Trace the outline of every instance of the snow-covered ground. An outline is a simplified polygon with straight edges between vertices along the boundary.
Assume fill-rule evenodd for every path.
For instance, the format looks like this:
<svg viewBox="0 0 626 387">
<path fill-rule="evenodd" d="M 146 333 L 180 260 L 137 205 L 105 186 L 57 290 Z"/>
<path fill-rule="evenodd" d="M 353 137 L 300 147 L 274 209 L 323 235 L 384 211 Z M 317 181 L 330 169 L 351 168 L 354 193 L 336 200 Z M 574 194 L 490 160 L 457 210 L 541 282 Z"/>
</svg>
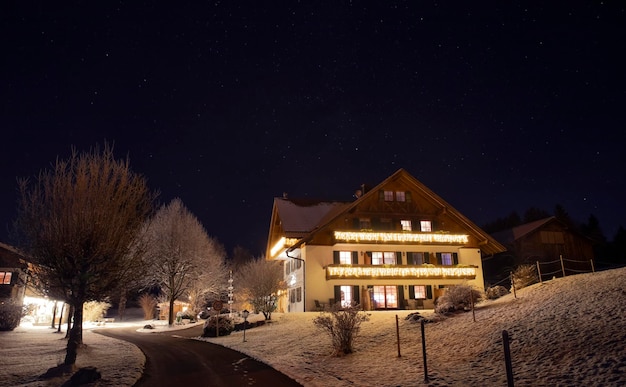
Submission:
<svg viewBox="0 0 626 387">
<path fill-rule="evenodd" d="M 339 358 L 331 356 L 330 338 L 311 323 L 318 313 L 274 314 L 272 323 L 246 331 L 246 343 L 241 332 L 234 332 L 231 336 L 216 338 L 197 338 L 232 348 L 270 365 L 306 386 L 503 386 L 507 384 L 502 338 L 502 330 L 509 332 L 513 372 L 516 386 L 609 386 L 626 385 L 626 268 L 586 274 L 552 280 L 520 290 L 515 298 L 513 294 L 477 305 L 474 322 L 470 312 L 425 325 L 429 383 L 424 382 L 420 324 L 404 320 L 411 311 L 371 312 L 355 342 L 356 353 Z M 51 333 L 51 328 L 36 328 L 21 326 L 13 332 L 0 332 L 0 386 L 29 385 L 50 385 L 31 380 L 63 360 L 66 346 L 61 334 Z M 87 347 L 79 353 L 78 366 L 93 365 L 102 372 L 103 380 L 99 385 L 131 386 L 139 377 L 144 360 L 142 353 L 131 345 L 99 335 L 86 328 L 84 340 Z M 400 330 L 400 357 L 396 337 L 396 315 Z M 105 327 L 126 326 L 133 323 L 110 323 Z M 141 332 L 145 322 L 137 319 L 134 323 Z M 160 324 L 154 331 L 169 330 L 166 324 Z M 429 317 L 433 311 L 419 311 L 424 316 Z M 261 317 L 252 315 L 250 321 Z"/>
</svg>

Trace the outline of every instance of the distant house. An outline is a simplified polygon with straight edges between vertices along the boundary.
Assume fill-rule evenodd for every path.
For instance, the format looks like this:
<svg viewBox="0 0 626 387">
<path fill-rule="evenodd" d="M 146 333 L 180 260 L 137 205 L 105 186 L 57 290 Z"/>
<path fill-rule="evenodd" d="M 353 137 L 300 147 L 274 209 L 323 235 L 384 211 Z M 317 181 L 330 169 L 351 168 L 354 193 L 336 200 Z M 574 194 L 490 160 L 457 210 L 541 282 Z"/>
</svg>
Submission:
<svg viewBox="0 0 626 387">
<path fill-rule="evenodd" d="M 593 241 L 577 231 L 572 229 L 555 217 L 549 217 L 492 234 L 491 236 L 507 248 L 507 252 L 499 254 L 485 262 L 486 277 L 495 277 L 506 275 L 517 266 L 524 264 L 535 264 L 539 262 L 546 265 L 542 273 L 561 271 L 560 257 L 565 260 L 566 269 L 590 271 L 591 267 L 590 261 L 594 259 L 593 246 Z"/>
<path fill-rule="evenodd" d="M 505 248 L 441 198 L 404 170 L 400 169 L 377 186 L 367 192 L 357 191 L 353 202 L 288 199 L 287 195 L 274 199 L 266 255 L 267 259 L 283 261 L 284 276 L 288 289 L 280 305 L 284 312 L 313 311 L 333 303 L 347 305 L 352 302 L 360 304 L 366 309 L 433 308 L 435 299 L 449 286 L 464 283 L 484 288 L 481 254 L 491 255 L 503 252 Z"/>
<path fill-rule="evenodd" d="M 0 299 L 5 300 L 10 299 L 19 303 L 23 303 L 24 297 L 26 293 L 26 289 L 28 274 L 28 264 L 23 255 L 16 248 L 0 242 Z"/>
</svg>

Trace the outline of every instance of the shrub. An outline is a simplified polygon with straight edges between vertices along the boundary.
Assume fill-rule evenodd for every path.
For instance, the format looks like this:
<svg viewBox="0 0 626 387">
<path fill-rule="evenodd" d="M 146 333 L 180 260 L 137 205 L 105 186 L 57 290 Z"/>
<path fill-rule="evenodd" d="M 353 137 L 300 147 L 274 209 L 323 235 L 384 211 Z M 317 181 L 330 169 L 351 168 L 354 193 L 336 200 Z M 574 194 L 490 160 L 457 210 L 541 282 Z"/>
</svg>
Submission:
<svg viewBox="0 0 626 387">
<path fill-rule="evenodd" d="M 0 331 L 11 331 L 15 329 L 19 324 L 21 319 L 24 315 L 24 310 L 23 306 L 11 299 L 8 299 L 0 301 Z"/>
<path fill-rule="evenodd" d="M 510 293 L 508 289 L 507 290 L 504 286 L 498 285 L 496 286 L 487 288 L 486 293 L 486 298 L 492 300 L 497 299 L 505 295 Z"/>
<path fill-rule="evenodd" d="M 515 287 L 515 289 L 521 289 L 531 285 L 538 282 L 538 277 L 535 265 L 521 265 L 516 268 L 513 273 L 513 284 Z"/>
<path fill-rule="evenodd" d="M 483 299 L 483 293 L 480 291 L 468 285 L 456 285 L 446 289 L 446 291 L 437 301 L 435 308 L 435 312 L 439 314 L 449 314 L 458 311 L 465 311 L 470 309 L 473 297 L 473 303 L 477 303 Z"/>
<path fill-rule="evenodd" d="M 90 301 L 83 304 L 83 321 L 94 322 L 102 320 L 107 311 L 111 306 L 111 304 L 107 302 L 97 301 Z"/>
<path fill-rule="evenodd" d="M 155 318 L 155 309 L 157 305 L 157 300 L 153 297 L 146 293 L 145 293 L 140 296 L 138 300 L 139 304 L 142 309 L 144 317 L 144 320 L 149 320 Z"/>
<path fill-rule="evenodd" d="M 230 335 L 234 329 L 234 325 L 232 321 L 228 316 L 224 315 L 219 315 L 216 317 L 209 317 L 205 322 L 203 328 L 203 332 L 202 337 L 217 337 L 217 327 L 216 325 L 219 321 L 219 336 L 223 336 Z"/>
<path fill-rule="evenodd" d="M 353 304 L 348 307 L 341 307 L 339 303 L 335 303 L 331 308 L 326 311 L 321 312 L 319 316 L 315 318 L 313 322 L 316 327 L 328 333 L 331 338 L 334 356 L 340 356 L 354 352 L 353 345 L 354 340 L 359 332 L 361 323 L 369 320 L 369 316 L 363 312 L 358 305 Z"/>
</svg>

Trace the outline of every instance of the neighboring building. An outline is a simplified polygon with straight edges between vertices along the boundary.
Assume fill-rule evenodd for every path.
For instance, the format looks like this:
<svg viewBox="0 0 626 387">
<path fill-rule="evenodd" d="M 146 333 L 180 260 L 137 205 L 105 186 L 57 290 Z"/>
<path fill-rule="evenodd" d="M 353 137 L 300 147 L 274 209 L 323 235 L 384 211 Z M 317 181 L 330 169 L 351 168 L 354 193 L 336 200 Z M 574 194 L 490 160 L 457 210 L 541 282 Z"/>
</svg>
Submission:
<svg viewBox="0 0 626 387">
<path fill-rule="evenodd" d="M 23 255 L 16 249 L 10 246 L 0 242 L 0 299 L 11 299 L 19 303 L 23 303 L 26 289 L 28 274 L 28 264 Z"/>
<path fill-rule="evenodd" d="M 564 264 L 567 274 L 567 269 L 575 271 L 591 271 L 591 262 L 594 258 L 593 247 L 593 241 L 579 232 L 570 228 L 554 216 L 525 224 L 506 230 L 495 233 L 491 236 L 507 248 L 506 253 L 496 255 L 491 259 L 485 261 L 486 276 L 495 280 L 505 277 L 519 265 L 528 264 L 535 265 L 538 261 L 542 266 L 542 274 L 560 272 L 557 276 L 561 276 L 561 265 L 560 258 L 564 258 Z"/>
<path fill-rule="evenodd" d="M 316 310 L 330 303 L 341 302 L 343 306 L 355 301 L 368 310 L 376 309 L 433 308 L 435 299 L 449 286 L 464 283 L 484 288 L 481 255 L 491 255 L 503 252 L 505 248 L 437 195 L 401 168 L 380 184 L 367 192 L 357 191 L 353 202 L 297 200 L 288 199 L 286 195 L 274 200 L 266 255 L 267 259 L 284 261 L 285 278 L 288 285 L 287 297 L 282 300 L 280 309 L 291 312 Z"/>
</svg>

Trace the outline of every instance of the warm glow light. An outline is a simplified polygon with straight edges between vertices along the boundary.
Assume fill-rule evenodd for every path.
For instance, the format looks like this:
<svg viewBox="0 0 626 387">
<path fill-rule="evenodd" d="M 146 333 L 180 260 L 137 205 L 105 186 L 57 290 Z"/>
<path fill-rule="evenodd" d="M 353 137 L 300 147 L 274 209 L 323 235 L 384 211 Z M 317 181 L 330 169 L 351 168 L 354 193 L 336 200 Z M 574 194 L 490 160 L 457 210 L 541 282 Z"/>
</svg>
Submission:
<svg viewBox="0 0 626 387">
<path fill-rule="evenodd" d="M 285 246 L 285 242 L 286 238 L 285 237 L 281 237 L 277 243 L 271 248 L 270 253 L 272 257 L 276 255 L 278 251 L 280 251 Z"/>
<path fill-rule="evenodd" d="M 474 279 L 476 276 L 476 267 L 432 267 L 410 266 L 359 266 L 355 265 L 347 266 L 338 266 L 332 265 L 326 267 L 326 275 L 327 279 L 418 279 L 441 278 L 451 278 Z"/>
<path fill-rule="evenodd" d="M 270 252 L 271 257 L 273 257 L 281 251 L 282 249 L 290 247 L 294 245 L 298 240 L 298 238 L 291 238 L 281 237 L 275 244 L 271 249 Z"/>
<path fill-rule="evenodd" d="M 352 242 L 381 242 L 424 243 L 439 243 L 460 244 L 464 244 L 468 243 L 468 235 L 456 234 L 430 233 L 404 233 L 382 232 L 361 232 L 335 231 L 334 236 L 337 241 Z"/>
</svg>

